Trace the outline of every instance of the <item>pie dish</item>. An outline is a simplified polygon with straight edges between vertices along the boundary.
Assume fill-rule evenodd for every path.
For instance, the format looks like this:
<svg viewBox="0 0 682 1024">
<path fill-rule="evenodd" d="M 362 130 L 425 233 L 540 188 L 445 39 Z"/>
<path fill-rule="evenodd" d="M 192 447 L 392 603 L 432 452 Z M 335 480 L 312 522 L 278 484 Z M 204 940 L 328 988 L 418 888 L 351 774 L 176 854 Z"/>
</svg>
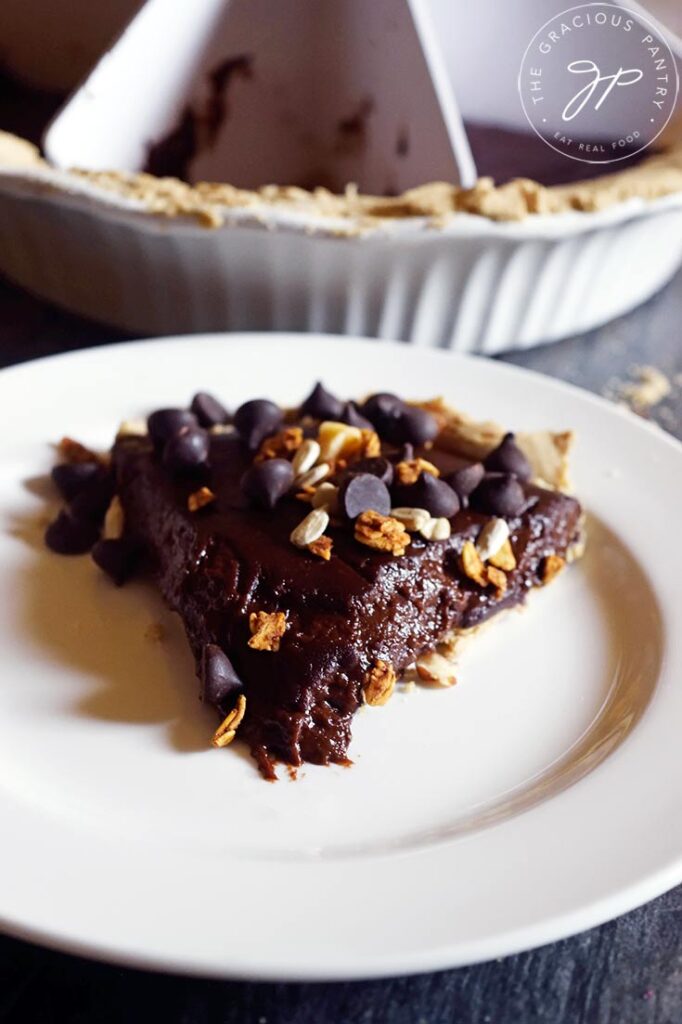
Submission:
<svg viewBox="0 0 682 1024">
<path fill-rule="evenodd" d="M 647 178 L 641 195 L 628 185 L 628 199 L 615 182 L 597 202 L 594 189 L 570 189 L 582 209 L 530 214 L 515 220 L 494 220 L 479 214 L 483 208 L 499 213 L 500 200 L 525 214 L 529 197 L 544 201 L 545 191 L 511 186 L 493 190 L 486 182 L 466 199 L 479 212 L 461 212 L 444 220 L 432 213 L 451 202 L 452 190 L 446 185 L 410 196 L 410 217 L 359 218 L 342 215 L 359 204 L 353 193 L 339 200 L 276 188 L 266 201 L 252 194 L 239 206 L 240 193 L 221 187 L 210 193 L 230 203 L 216 208 L 187 185 L 116 175 L 73 174 L 39 162 L 30 147 L 5 139 L 0 152 L 0 215 L 5 229 L 0 244 L 0 269 L 19 284 L 62 307 L 133 333 L 156 334 L 213 330 L 310 330 L 363 335 L 484 354 L 545 343 L 588 330 L 650 298 L 676 271 L 682 258 L 682 193 Z M 680 173 L 676 163 L 664 171 L 664 181 L 675 181 Z M 67 167 L 78 163 L 67 147 L 61 156 Z M 223 226 L 206 228 L 206 220 Z"/>
<path fill-rule="evenodd" d="M 400 678 L 448 687 L 457 682 L 453 662 L 458 641 L 500 611 L 523 603 L 532 589 L 545 586 L 582 550 L 581 507 L 565 489 L 571 433 L 505 434 L 492 423 L 477 423 L 437 401 L 410 405 L 392 393 L 375 393 L 359 404 L 338 399 L 319 382 L 300 407 L 286 411 L 267 399 L 249 399 L 231 417 L 220 401 L 204 391 L 196 394 L 189 408 L 160 408 L 141 424 L 123 423 L 110 455 L 101 458 L 73 440 L 63 439 L 53 477 L 68 505 L 47 528 L 46 543 L 57 552 L 76 555 L 91 548 L 94 561 L 120 585 L 144 562 L 148 564 L 168 605 L 180 614 L 197 666 L 203 700 L 221 714 L 213 745 L 226 747 L 240 731 L 265 778 L 276 780 L 276 765 L 350 763 L 351 721 L 361 704 L 386 705 Z"/>
</svg>

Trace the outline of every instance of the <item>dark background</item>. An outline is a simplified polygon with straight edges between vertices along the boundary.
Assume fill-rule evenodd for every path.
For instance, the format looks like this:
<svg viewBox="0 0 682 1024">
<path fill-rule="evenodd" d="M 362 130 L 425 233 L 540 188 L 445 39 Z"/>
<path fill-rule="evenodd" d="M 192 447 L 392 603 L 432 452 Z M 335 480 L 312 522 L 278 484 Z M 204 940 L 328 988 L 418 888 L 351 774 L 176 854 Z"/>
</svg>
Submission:
<svg viewBox="0 0 682 1024">
<path fill-rule="evenodd" d="M 460 970 L 384 981 L 341 984 L 266 984 L 206 981 L 140 972 L 94 963 L 0 936 L 0 1023 L 94 1022 L 132 1024 L 162 1021 L 166 1024 L 622 1024 L 682 1024 L 682 886 L 637 911 L 577 937 L 524 954 Z M 640 309 L 592 333 L 502 359 L 567 380 L 602 394 L 627 377 L 634 365 L 657 365 L 675 384 L 671 394 L 650 413 L 663 428 L 682 438 L 682 272 L 661 293 Z M 0 280 L 0 366 L 46 355 L 123 339 L 120 333 L 57 311 Z M 36 139 L 59 98 L 26 92 L 0 77 L 0 127 Z"/>
</svg>

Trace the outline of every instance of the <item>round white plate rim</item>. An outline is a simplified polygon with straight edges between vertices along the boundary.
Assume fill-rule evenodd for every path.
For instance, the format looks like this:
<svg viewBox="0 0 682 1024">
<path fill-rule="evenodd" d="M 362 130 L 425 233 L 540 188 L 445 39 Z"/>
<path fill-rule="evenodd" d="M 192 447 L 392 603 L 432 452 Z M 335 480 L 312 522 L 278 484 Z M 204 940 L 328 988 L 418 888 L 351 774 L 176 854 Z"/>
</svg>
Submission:
<svg viewBox="0 0 682 1024">
<path fill-rule="evenodd" d="M 280 978 L 325 978 L 362 977 L 438 969 L 514 952 L 532 945 L 554 940 L 607 919 L 653 897 L 682 878 L 681 845 L 677 835 L 666 857 L 661 856 L 656 870 L 649 870 L 635 883 L 619 887 L 584 906 L 558 914 L 518 930 L 502 931 L 464 946 L 459 942 L 454 947 L 444 944 L 422 951 L 411 950 L 385 958 L 379 952 L 370 963 L 339 954 L 333 962 L 302 965 L 284 956 L 259 963 L 247 957 L 241 961 L 237 950 L 230 964 L 212 962 L 204 954 L 193 958 L 187 951 L 179 957 L 142 948 L 125 948 L 92 935 L 70 934 L 68 928 L 34 927 L 30 923 L 0 912 L 4 927 L 15 934 L 85 954 L 137 965 L 202 974 Z M 238 345 L 244 341 L 278 345 L 298 339 L 304 347 L 320 341 L 343 347 L 380 344 L 409 359 L 416 358 L 414 350 L 396 344 L 305 336 L 301 342 L 299 335 L 210 335 L 127 343 L 74 353 L 67 353 L 3 371 L 0 381 L 24 374 L 30 376 L 37 364 L 57 366 L 61 361 L 98 359 L 108 353 L 131 351 L 131 346 L 174 344 L 184 346 L 209 341 Z M 493 377 L 535 380 L 546 390 L 573 395 L 579 400 L 605 412 L 616 422 L 620 414 L 605 402 L 578 389 L 508 365 L 494 364 L 478 358 L 437 353 L 436 360 L 446 360 L 449 365 L 467 363 L 484 364 Z M 651 436 L 653 444 L 661 444 L 678 459 L 682 451 L 682 446 L 653 427 L 625 416 L 621 421 Z M 168 868 L 178 869 L 170 857 Z M 578 785 L 570 793 L 574 800 Z"/>
</svg>

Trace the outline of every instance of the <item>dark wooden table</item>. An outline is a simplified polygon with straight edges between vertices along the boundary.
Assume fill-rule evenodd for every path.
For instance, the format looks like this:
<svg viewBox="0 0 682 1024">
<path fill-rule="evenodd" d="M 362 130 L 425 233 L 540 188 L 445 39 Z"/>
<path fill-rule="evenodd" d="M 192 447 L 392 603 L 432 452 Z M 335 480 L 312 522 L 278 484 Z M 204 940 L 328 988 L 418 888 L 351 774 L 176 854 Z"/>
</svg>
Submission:
<svg viewBox="0 0 682 1024">
<path fill-rule="evenodd" d="M 682 886 L 637 911 L 572 939 L 524 954 L 460 970 L 385 981 L 341 984 L 268 984 L 215 982 L 145 973 L 87 961 L 0 936 L 0 1023 L 57 1024 L 84 1022 L 115 1024 L 302 1024 L 682 1024 Z M 505 359 L 601 392 L 615 379 L 624 380 L 633 365 L 655 365 L 673 380 L 682 374 L 682 273 L 646 306 L 592 333 L 526 353 L 510 354 Z M 123 339 L 121 334 L 51 309 L 0 280 L 0 366 L 59 352 Z M 55 97 L 35 97 L 29 102 L 5 82 L 0 91 L 0 126 L 35 136 L 56 103 Z M 682 387 L 678 386 L 651 414 L 666 429 L 682 438 Z"/>
</svg>

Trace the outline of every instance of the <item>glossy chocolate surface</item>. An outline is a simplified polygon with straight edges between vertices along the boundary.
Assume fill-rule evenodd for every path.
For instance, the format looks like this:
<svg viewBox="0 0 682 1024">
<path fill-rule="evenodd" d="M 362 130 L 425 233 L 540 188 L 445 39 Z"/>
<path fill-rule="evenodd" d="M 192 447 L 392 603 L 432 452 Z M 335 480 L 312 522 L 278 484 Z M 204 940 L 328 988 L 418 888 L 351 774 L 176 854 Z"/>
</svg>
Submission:
<svg viewBox="0 0 682 1024">
<path fill-rule="evenodd" d="M 330 562 L 294 547 L 288 537 L 310 508 L 293 497 L 284 497 L 273 510 L 249 506 L 239 484 L 253 457 L 235 435 L 212 436 L 205 481 L 217 500 L 196 514 L 187 510 L 187 498 L 197 483 L 170 475 L 144 439 L 119 440 L 114 450 L 114 463 L 128 531 L 147 549 L 164 598 L 181 616 L 198 665 L 206 644 L 216 644 L 226 652 L 245 688 L 248 709 L 239 735 L 248 742 L 264 774 L 271 778 L 275 759 L 292 764 L 346 762 L 353 715 L 362 700 L 361 686 L 365 673 L 379 659 L 390 662 L 399 673 L 453 629 L 473 627 L 500 609 L 522 602 L 529 588 L 538 584 L 541 561 L 550 553 L 564 554 L 576 534 L 580 507 L 571 497 L 524 484 L 531 507 L 509 523 L 518 568 L 508 573 L 508 590 L 500 600 L 462 575 L 458 555 L 466 538 L 474 538 L 489 517 L 469 510 L 457 512 L 452 521 L 452 536 L 446 541 L 428 542 L 415 534 L 404 556 L 396 557 L 359 544 L 347 524 L 331 525 L 327 532 L 334 544 Z M 250 612 L 286 611 L 289 624 L 278 651 L 258 651 L 248 647 Z M 427 455 L 446 474 L 465 462 L 455 456 L 433 449 Z"/>
</svg>

